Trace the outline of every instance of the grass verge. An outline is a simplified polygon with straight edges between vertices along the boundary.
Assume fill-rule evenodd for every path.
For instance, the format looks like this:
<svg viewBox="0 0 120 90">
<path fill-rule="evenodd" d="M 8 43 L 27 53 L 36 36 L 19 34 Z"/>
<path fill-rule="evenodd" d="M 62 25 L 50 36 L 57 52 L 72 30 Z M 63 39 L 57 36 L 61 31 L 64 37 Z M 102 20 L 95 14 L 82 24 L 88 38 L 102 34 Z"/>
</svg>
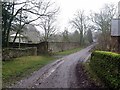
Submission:
<svg viewBox="0 0 120 90">
<path fill-rule="evenodd" d="M 83 64 L 85 71 L 86 72 L 87 72 L 88 77 L 92 82 L 93 80 L 93 82 L 96 86 L 103 87 L 104 89 L 105 85 L 104 84 L 96 74 L 95 72 L 94 74 L 94 72 L 91 68 L 89 64 L 89 62 L 87 62 L 83 63 Z"/>
<path fill-rule="evenodd" d="M 30 74 L 31 73 L 36 70 L 37 70 L 45 65 L 49 63 L 53 60 L 55 60 L 53 57 L 49 56 L 24 56 L 26 57 L 15 58 L 14 60 L 3 62 L 3 67 L 2 65 L 3 70 L 2 74 L 3 82 L 3 87 L 9 86 L 11 83 L 15 83 L 16 81 L 21 79 L 23 77 Z"/>
<path fill-rule="evenodd" d="M 59 52 L 56 52 L 55 55 L 64 55 L 62 56 L 67 55 L 68 55 L 76 52 L 81 50 L 83 48 L 80 47 L 78 48 L 72 49 Z"/>
</svg>

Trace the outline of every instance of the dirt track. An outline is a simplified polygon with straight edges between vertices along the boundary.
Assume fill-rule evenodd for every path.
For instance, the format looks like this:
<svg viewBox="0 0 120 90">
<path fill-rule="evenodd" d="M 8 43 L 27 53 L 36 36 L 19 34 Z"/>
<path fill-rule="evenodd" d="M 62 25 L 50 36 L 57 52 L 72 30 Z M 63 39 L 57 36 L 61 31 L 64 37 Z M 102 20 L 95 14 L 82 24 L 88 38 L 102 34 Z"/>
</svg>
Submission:
<svg viewBox="0 0 120 90">
<path fill-rule="evenodd" d="M 89 87 L 90 88 L 95 86 L 88 81 L 86 76 L 83 71 L 82 67 L 80 68 L 76 68 L 77 64 L 81 62 L 86 61 L 88 57 L 90 54 L 89 50 L 94 46 L 92 45 L 78 52 L 64 57 L 56 61 L 45 66 L 39 70 L 35 72 L 29 77 L 28 77 L 23 80 L 22 80 L 15 85 L 10 88 L 87 88 Z M 76 72 L 79 71 L 79 73 Z"/>
</svg>

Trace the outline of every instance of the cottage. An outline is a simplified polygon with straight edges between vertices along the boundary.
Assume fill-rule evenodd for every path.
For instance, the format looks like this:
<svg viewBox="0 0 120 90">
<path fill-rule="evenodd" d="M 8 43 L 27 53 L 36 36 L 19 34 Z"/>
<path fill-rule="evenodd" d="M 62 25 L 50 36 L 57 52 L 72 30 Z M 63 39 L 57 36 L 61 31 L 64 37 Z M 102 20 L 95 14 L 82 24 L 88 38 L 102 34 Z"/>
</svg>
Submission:
<svg viewBox="0 0 120 90">
<path fill-rule="evenodd" d="M 17 34 L 17 38 L 16 38 L 15 42 L 26 43 L 28 43 L 28 41 L 27 37 L 21 34 Z M 15 38 L 16 34 L 12 34 L 11 36 L 10 34 L 10 42 L 13 42 L 14 38 Z"/>
<path fill-rule="evenodd" d="M 36 29 L 34 25 L 28 24 L 30 25 L 25 25 L 25 26 L 22 30 L 21 34 L 20 35 L 18 34 L 16 39 L 15 42 L 19 42 L 19 36 L 20 38 L 20 43 L 39 43 L 40 41 L 40 32 Z M 16 32 L 15 31 L 11 31 L 10 34 L 10 42 L 13 42 L 14 38 L 16 34 Z"/>
</svg>

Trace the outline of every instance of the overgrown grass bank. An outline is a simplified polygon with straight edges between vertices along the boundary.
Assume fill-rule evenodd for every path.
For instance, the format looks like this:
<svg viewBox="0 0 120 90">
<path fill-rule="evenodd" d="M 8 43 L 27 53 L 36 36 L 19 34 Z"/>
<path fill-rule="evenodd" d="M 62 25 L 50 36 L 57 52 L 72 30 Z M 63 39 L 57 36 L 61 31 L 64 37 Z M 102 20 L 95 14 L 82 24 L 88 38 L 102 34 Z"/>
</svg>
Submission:
<svg viewBox="0 0 120 90">
<path fill-rule="evenodd" d="M 3 82 L 3 86 L 8 85 L 11 83 L 13 83 L 17 80 L 21 79 L 21 77 L 25 76 L 33 72 L 33 71 L 38 69 L 42 67 L 47 64 L 53 60 L 54 60 L 54 58 L 49 56 L 26 56 L 24 57 L 16 58 L 16 59 L 9 61 L 3 62 L 3 67 L 2 65 L 3 70 L 2 74 Z"/>
<path fill-rule="evenodd" d="M 86 63 L 82 63 L 84 67 L 85 72 L 86 72 L 88 77 L 96 86 L 103 87 L 104 89 L 105 85 L 104 84 L 97 75 L 92 69 L 90 66 L 90 63 L 88 62 L 84 62 Z"/>
<path fill-rule="evenodd" d="M 80 47 L 78 48 L 72 49 L 59 52 L 54 53 L 57 55 L 68 55 L 76 52 L 81 50 L 83 48 Z"/>
<path fill-rule="evenodd" d="M 109 52 L 101 51 L 96 51 L 92 53 L 90 62 L 90 66 L 95 73 L 96 73 L 98 77 L 100 77 L 101 80 L 109 87 L 114 89 L 116 88 L 120 88 L 120 74 L 118 70 L 120 70 L 120 54 L 113 53 Z"/>
</svg>

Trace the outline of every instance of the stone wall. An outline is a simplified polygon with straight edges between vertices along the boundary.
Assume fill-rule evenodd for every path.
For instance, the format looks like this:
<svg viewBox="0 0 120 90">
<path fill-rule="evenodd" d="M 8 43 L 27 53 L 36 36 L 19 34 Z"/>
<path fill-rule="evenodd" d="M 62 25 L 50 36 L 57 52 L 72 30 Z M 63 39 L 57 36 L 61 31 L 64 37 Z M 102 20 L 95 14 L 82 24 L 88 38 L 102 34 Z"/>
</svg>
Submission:
<svg viewBox="0 0 120 90">
<path fill-rule="evenodd" d="M 80 47 L 80 44 L 76 42 L 49 42 L 48 45 L 48 49 L 53 52 L 57 52 L 71 49 L 75 48 Z"/>
<path fill-rule="evenodd" d="M 3 49 L 2 54 L 2 60 L 9 60 L 13 58 L 21 57 L 22 56 L 37 55 L 45 54 L 49 52 L 51 53 L 54 52 L 58 52 L 71 49 L 76 48 L 80 46 L 79 43 L 75 42 L 43 42 L 36 44 L 22 43 L 20 45 L 21 48 L 20 49 L 18 48 L 19 44 L 20 43 L 16 43 L 15 42 L 14 47 L 12 43 L 9 43 L 9 48 L 7 48 Z"/>
<path fill-rule="evenodd" d="M 21 48 L 20 49 L 18 48 L 19 44 L 20 43 L 16 43 L 15 42 L 14 47 L 12 43 L 9 43 L 9 48 L 7 48 L 3 49 L 2 54 L 2 60 L 9 60 L 13 58 L 21 57 L 22 56 L 37 55 L 45 54 L 49 52 L 57 52 L 71 49 L 79 47 L 79 43 L 73 42 L 40 42 L 42 43 L 34 44 L 22 43 L 20 44 Z"/>
<path fill-rule="evenodd" d="M 76 48 L 80 46 L 79 43 L 75 42 L 43 42 L 36 44 L 22 43 L 20 44 L 21 48 L 30 47 L 37 47 L 37 55 L 45 54 L 49 52 L 49 51 L 52 52 L 50 51 L 55 52 L 57 52 L 71 49 Z M 9 47 L 16 48 L 18 48 L 19 44 L 20 43 L 15 43 L 13 47 L 12 43 L 9 43 Z"/>
<path fill-rule="evenodd" d="M 37 44 L 31 43 L 21 43 L 20 46 L 21 48 L 32 47 L 37 47 L 37 55 L 43 54 L 47 53 L 48 43 L 49 42 L 42 42 L 38 43 L 35 43 Z M 12 48 L 18 48 L 19 47 L 19 43 L 15 43 L 13 46 L 13 43 L 9 43 L 9 47 Z"/>
<path fill-rule="evenodd" d="M 3 49 L 2 54 L 2 59 L 3 61 L 10 60 L 14 58 L 15 58 L 19 57 L 24 56 L 37 55 L 37 48 L 35 47 L 29 47 L 25 48 L 7 48 Z"/>
</svg>

